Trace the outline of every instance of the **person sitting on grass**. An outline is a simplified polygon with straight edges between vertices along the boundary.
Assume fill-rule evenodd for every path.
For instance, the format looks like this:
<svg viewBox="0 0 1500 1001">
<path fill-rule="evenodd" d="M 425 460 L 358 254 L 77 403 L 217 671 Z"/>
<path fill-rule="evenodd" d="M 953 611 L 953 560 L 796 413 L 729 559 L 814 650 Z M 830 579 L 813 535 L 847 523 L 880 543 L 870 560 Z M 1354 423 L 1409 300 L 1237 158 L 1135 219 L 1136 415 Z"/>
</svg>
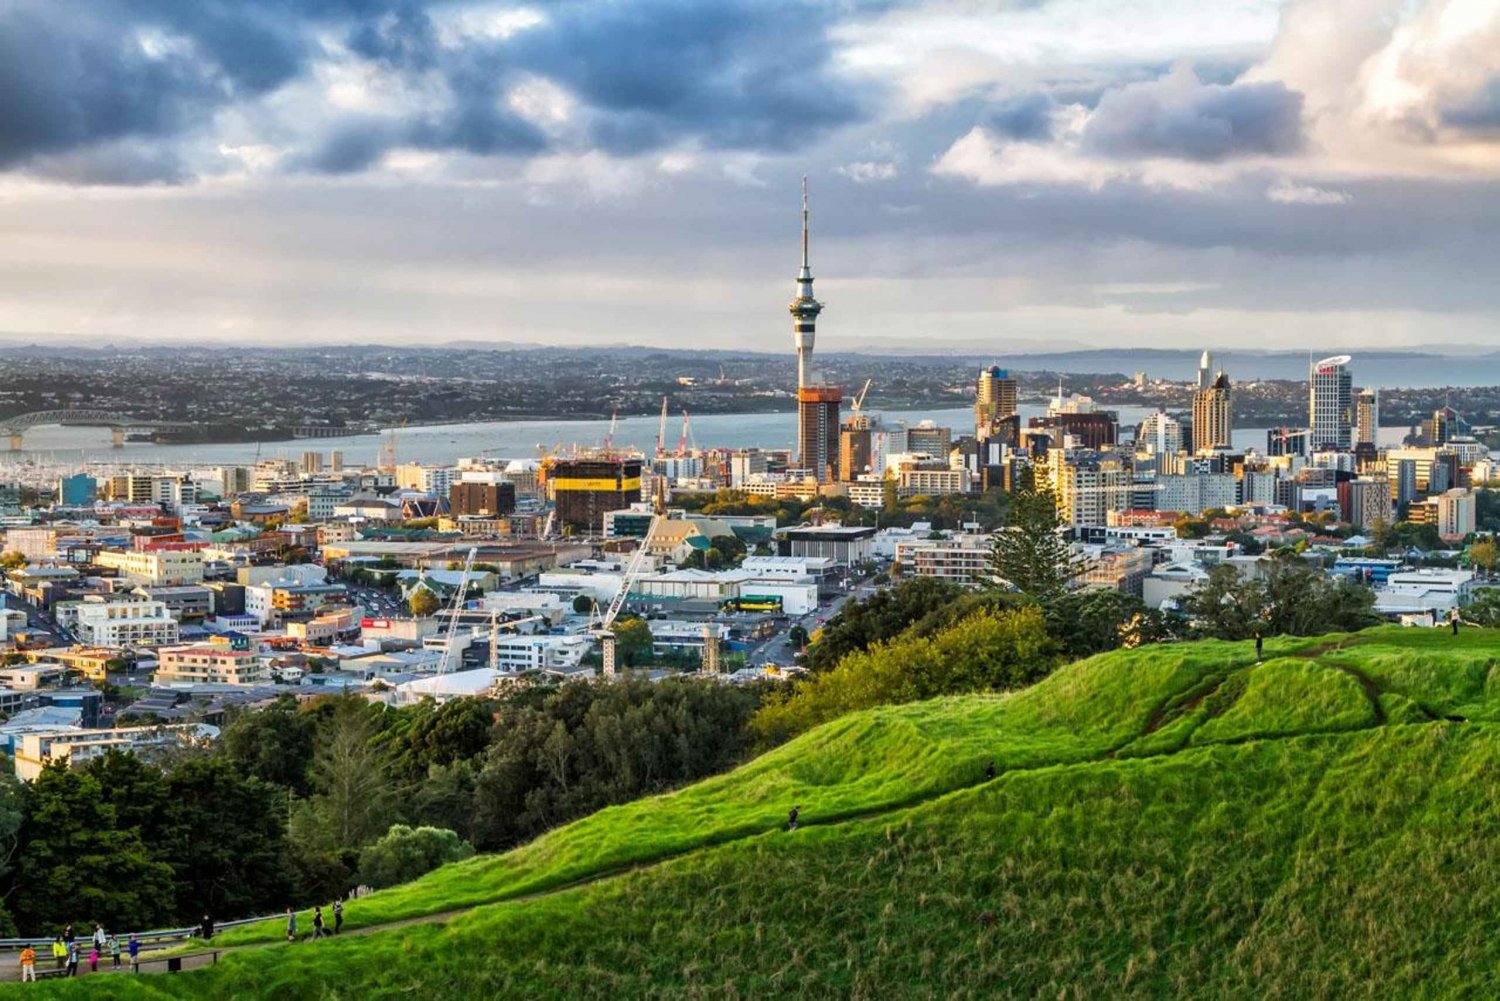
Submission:
<svg viewBox="0 0 1500 1001">
<path fill-rule="evenodd" d="M 795 831 L 798 826 L 798 819 L 800 812 L 800 806 L 794 806 L 789 813 L 786 828 L 787 831 Z"/>
</svg>

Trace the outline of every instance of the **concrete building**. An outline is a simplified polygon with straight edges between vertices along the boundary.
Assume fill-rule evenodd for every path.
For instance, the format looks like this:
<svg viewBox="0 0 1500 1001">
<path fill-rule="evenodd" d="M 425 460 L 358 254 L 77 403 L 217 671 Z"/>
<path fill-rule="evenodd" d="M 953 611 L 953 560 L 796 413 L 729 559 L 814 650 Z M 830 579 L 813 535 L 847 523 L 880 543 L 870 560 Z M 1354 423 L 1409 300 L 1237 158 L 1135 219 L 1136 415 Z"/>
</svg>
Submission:
<svg viewBox="0 0 1500 1001">
<path fill-rule="evenodd" d="M 1206 510 L 1233 507 L 1238 501 L 1238 482 L 1232 474 L 1178 475 L 1158 476 L 1155 481 L 1156 490 L 1155 507 L 1161 511 L 1175 511 L 1187 514 L 1200 514 Z"/>
<path fill-rule="evenodd" d="M 204 580 L 204 558 L 201 551 L 154 550 L 150 551 L 101 551 L 96 558 L 97 565 L 117 570 L 121 578 L 133 584 L 155 586 L 173 586 L 197 584 Z"/>
<path fill-rule="evenodd" d="M 1183 450 L 1184 446 L 1183 428 L 1179 422 L 1163 411 L 1148 416 L 1138 428 L 1135 445 L 1138 452 L 1145 452 L 1155 455 L 1173 455 Z"/>
<path fill-rule="evenodd" d="M 828 558 L 837 566 L 844 567 L 869 561 L 872 554 L 872 542 L 876 532 L 875 528 L 834 526 L 789 529 L 782 537 L 784 541 L 785 556 Z"/>
<path fill-rule="evenodd" d="M 1379 414 L 1379 390 L 1371 388 L 1360 390 L 1355 403 L 1355 445 L 1378 446 Z"/>
<path fill-rule="evenodd" d="M 1127 510 L 1132 507 L 1133 473 L 1120 456 L 1083 449 L 1059 449 L 1049 450 L 1047 474 L 1056 495 L 1060 519 L 1070 526 L 1107 525 L 1109 513 Z"/>
<path fill-rule="evenodd" d="M 975 437 L 982 441 L 995 434 L 999 423 L 1018 414 L 1018 400 L 1017 383 L 1008 371 L 997 366 L 991 366 L 980 370 L 976 388 L 975 419 Z"/>
<path fill-rule="evenodd" d="M 204 684 L 257 685 L 271 683 L 270 669 L 250 650 L 236 649 L 218 642 L 187 646 L 163 647 L 157 651 L 158 667 L 153 677 L 153 683 L 159 685 Z"/>
<path fill-rule="evenodd" d="M 218 728 L 202 724 L 178 724 L 103 729 L 88 729 L 69 727 L 16 735 L 14 763 L 16 777 L 23 781 L 34 781 L 49 762 L 62 761 L 76 766 L 112 750 L 134 751 L 145 747 L 200 744 L 218 737 Z"/>
<path fill-rule="evenodd" d="M 143 599 L 127 601 L 90 601 L 86 599 L 76 610 L 76 633 L 80 642 L 86 645 L 112 647 L 139 646 L 155 646 L 177 642 L 180 633 L 179 624 L 163 602 Z"/>
<path fill-rule="evenodd" d="M 1200 453 L 1231 448 L 1232 427 L 1231 412 L 1231 388 L 1227 375 L 1220 370 L 1208 386 L 1195 391 L 1192 398 L 1192 443 L 1194 453 Z"/>
<path fill-rule="evenodd" d="M 1348 450 L 1353 446 L 1354 409 L 1349 355 L 1340 355 L 1322 359 L 1311 366 L 1309 377 L 1309 406 L 1310 450 L 1315 452 L 1323 449 Z"/>
<path fill-rule="evenodd" d="M 514 484 L 507 482 L 484 483 L 461 480 L 450 485 L 449 510 L 452 517 L 496 517 L 510 514 L 516 510 L 516 490 Z"/>
<path fill-rule="evenodd" d="M 899 541 L 895 544 L 895 561 L 901 568 L 903 574 L 920 577 L 932 577 L 951 581 L 969 586 L 979 586 L 988 583 L 991 578 L 989 567 L 992 539 L 988 534 L 962 534 L 938 539 L 915 539 Z"/>
</svg>

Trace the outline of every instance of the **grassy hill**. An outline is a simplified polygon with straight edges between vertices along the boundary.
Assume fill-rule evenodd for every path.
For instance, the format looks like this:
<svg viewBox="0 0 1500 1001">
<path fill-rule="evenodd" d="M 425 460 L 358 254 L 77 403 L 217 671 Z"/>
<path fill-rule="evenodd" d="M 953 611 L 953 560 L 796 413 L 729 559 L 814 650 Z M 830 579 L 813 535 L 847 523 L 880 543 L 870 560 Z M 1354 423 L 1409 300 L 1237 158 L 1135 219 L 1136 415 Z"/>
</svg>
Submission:
<svg viewBox="0 0 1500 1001">
<path fill-rule="evenodd" d="M 350 905 L 349 924 L 372 933 L 325 943 L 277 944 L 280 922 L 223 936 L 244 945 L 211 970 L 172 977 L 116 977 L 34 989 L 65 996 L 522 997 L 1439 997 L 1498 993 L 1500 896 L 1500 633 L 1384 629 L 1348 636 L 1272 641 L 1258 666 L 1250 644 L 1207 642 L 1122 651 L 1068 666 L 1036 687 L 1010 695 L 958 698 L 858 713 L 816 730 L 732 773 L 665 796 L 605 810 L 503 855 L 476 858 Z M 788 835 L 779 826 L 791 804 L 802 805 L 804 828 Z M 981 781 L 990 760 L 1000 776 Z"/>
</svg>

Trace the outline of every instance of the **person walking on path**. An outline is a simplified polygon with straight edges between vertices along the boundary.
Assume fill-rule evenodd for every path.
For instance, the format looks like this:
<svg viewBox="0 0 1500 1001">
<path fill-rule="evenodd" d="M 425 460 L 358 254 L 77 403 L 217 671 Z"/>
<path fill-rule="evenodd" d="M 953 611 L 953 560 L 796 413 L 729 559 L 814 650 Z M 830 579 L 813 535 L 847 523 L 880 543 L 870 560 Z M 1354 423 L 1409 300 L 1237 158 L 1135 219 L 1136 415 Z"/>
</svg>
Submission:
<svg viewBox="0 0 1500 1001">
<path fill-rule="evenodd" d="M 63 939 L 62 935 L 58 935 L 52 945 L 52 953 L 55 963 L 56 969 L 61 970 L 65 967 L 68 952 L 68 948 Z"/>
<path fill-rule="evenodd" d="M 297 932 L 297 920 L 295 911 L 289 906 L 287 909 L 287 939 L 290 943 L 296 940 Z"/>
<path fill-rule="evenodd" d="M 67 960 L 67 977 L 77 977 L 79 959 L 79 948 L 76 941 L 68 945 Z"/>
<path fill-rule="evenodd" d="M 312 922 L 313 924 L 313 939 L 316 940 L 324 936 L 325 932 L 325 926 L 321 906 L 315 906 Z"/>
<path fill-rule="evenodd" d="M 140 943 L 135 933 L 131 933 L 128 942 L 128 953 L 130 958 L 132 973 L 139 973 L 139 959 Z"/>
<path fill-rule="evenodd" d="M 333 934 L 338 935 L 344 920 L 343 915 L 343 902 L 341 898 L 335 900 L 332 906 L 334 921 L 334 925 Z"/>
<path fill-rule="evenodd" d="M 21 979 L 23 983 L 28 981 L 35 982 L 36 978 L 35 964 L 36 960 L 36 952 L 28 943 L 19 954 L 19 960 L 21 968 Z"/>
<path fill-rule="evenodd" d="M 121 945 L 116 935 L 110 935 L 108 939 L 108 950 L 112 960 L 112 968 L 116 970 L 120 970 L 122 965 L 121 958 Z"/>
</svg>

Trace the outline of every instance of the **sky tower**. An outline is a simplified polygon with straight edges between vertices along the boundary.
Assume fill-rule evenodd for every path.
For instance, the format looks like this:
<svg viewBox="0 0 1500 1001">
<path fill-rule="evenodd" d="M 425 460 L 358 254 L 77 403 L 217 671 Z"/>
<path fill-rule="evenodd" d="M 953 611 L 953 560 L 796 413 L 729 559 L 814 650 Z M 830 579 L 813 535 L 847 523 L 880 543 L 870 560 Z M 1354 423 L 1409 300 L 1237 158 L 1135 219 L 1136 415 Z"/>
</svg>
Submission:
<svg viewBox="0 0 1500 1001">
<path fill-rule="evenodd" d="M 809 211 L 807 179 L 804 175 L 802 182 L 801 266 L 797 278 L 796 296 L 788 307 L 794 321 L 794 344 L 798 360 L 798 373 L 797 385 L 799 390 L 812 384 L 811 360 L 815 342 L 816 319 L 824 306 L 813 297 L 813 277 L 811 273 L 809 259 Z"/>
<path fill-rule="evenodd" d="M 811 368 L 815 337 L 816 320 L 823 307 L 813 296 L 813 281 L 809 261 L 809 214 L 806 176 L 802 189 L 802 258 L 797 280 L 797 295 L 788 307 L 794 322 L 794 343 L 798 360 L 797 383 L 798 418 L 797 439 L 797 463 L 821 483 L 837 481 L 839 477 L 839 441 L 841 389 L 821 383 Z"/>
</svg>

